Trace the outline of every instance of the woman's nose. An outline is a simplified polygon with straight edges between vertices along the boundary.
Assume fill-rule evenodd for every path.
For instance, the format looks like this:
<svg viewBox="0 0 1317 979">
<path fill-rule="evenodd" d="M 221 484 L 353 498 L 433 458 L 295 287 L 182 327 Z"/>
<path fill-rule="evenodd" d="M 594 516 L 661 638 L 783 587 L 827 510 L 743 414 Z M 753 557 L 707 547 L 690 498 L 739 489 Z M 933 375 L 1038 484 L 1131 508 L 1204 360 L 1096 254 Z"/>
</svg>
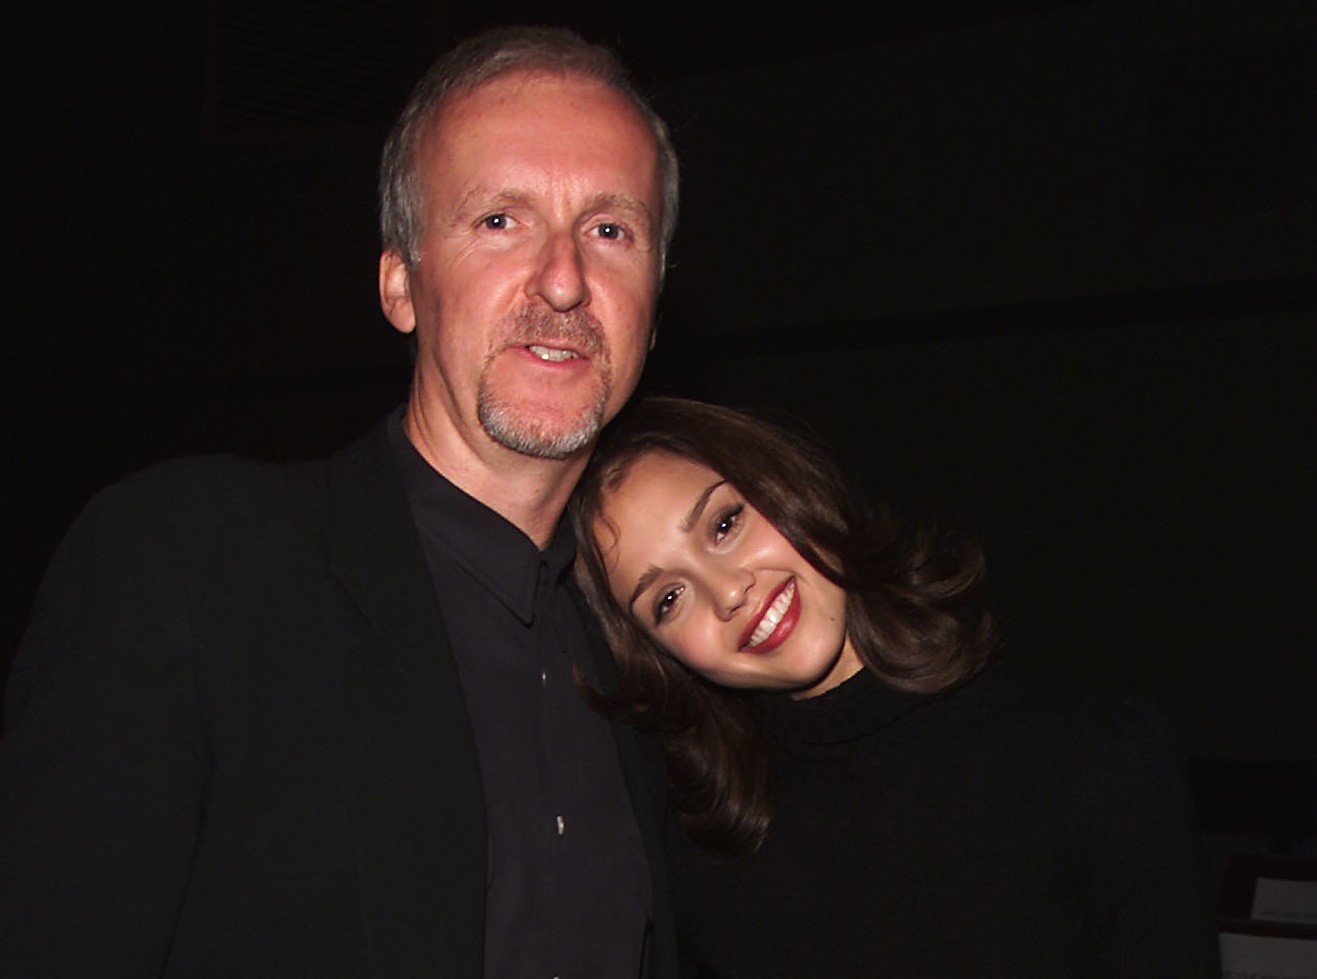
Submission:
<svg viewBox="0 0 1317 979">
<path fill-rule="evenodd" d="M 754 576 L 748 569 L 734 568 L 720 573 L 716 586 L 715 595 L 720 615 L 725 620 L 730 619 L 747 601 L 749 592 L 754 582 Z"/>
</svg>

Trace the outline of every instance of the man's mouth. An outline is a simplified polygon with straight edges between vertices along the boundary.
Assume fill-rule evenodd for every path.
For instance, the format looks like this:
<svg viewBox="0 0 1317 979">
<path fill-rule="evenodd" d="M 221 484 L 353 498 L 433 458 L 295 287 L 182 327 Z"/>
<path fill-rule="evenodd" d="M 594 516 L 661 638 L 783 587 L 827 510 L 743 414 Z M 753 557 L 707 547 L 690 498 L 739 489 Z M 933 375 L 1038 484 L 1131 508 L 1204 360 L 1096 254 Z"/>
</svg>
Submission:
<svg viewBox="0 0 1317 979">
<path fill-rule="evenodd" d="M 748 650 L 758 647 L 774 634 L 783 619 L 791 609 L 796 597 L 796 581 L 793 576 L 778 593 L 760 618 L 747 640 L 743 641 L 742 648 Z"/>
<path fill-rule="evenodd" d="M 526 349 L 543 361 L 555 363 L 578 359 L 580 355 L 573 350 L 536 344 L 528 344 Z"/>
<path fill-rule="evenodd" d="M 581 361 L 603 362 L 606 358 L 602 327 L 587 310 L 579 308 L 563 313 L 555 313 L 540 305 L 528 303 L 515 313 L 512 327 L 502 341 L 510 346 L 519 346 L 540 361 L 547 364 L 560 364 Z"/>
</svg>

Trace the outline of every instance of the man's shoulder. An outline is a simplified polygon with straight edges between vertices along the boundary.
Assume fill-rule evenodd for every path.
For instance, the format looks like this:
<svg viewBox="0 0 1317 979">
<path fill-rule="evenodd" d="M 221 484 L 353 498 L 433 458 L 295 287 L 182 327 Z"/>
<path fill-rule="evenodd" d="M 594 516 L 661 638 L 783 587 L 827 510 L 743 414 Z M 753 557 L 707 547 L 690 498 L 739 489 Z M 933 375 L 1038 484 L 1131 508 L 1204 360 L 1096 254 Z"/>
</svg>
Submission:
<svg viewBox="0 0 1317 979">
<path fill-rule="evenodd" d="M 182 457 L 159 463 L 126 476 L 95 494 L 87 505 L 86 514 L 103 519 L 138 515 L 158 521 L 191 517 L 213 520 L 224 514 L 278 507 L 281 502 L 312 496 L 325 482 L 326 460 L 291 463 L 279 463 L 226 455 Z"/>
<path fill-rule="evenodd" d="M 388 457 L 378 447 L 386 441 L 375 431 L 326 457 L 292 462 L 280 462 L 220 454 L 188 456 L 160 462 L 124 477 L 92 496 L 77 523 L 112 524 L 184 528 L 191 534 L 219 535 L 244 526 L 255 527 L 275 523 L 291 526 L 321 519 L 330 507 L 331 473 L 336 470 L 363 471 L 382 464 Z"/>
</svg>

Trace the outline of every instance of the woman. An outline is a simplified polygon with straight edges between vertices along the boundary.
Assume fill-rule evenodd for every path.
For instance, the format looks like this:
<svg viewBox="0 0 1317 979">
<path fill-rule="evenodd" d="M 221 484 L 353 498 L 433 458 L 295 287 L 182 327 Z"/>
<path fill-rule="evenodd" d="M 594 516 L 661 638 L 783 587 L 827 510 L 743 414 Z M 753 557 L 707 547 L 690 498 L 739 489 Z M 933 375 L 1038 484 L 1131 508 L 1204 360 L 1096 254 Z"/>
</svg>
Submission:
<svg viewBox="0 0 1317 979">
<path fill-rule="evenodd" d="M 933 528 L 904 538 L 889 518 L 871 513 L 828 458 L 807 440 L 741 412 L 679 399 L 653 398 L 637 404 L 608 431 L 579 486 L 571 513 L 579 541 L 578 580 L 604 626 L 619 665 L 620 683 L 596 701 L 613 715 L 659 734 L 665 747 L 671 803 L 679 818 L 672 840 L 671 875 L 683 945 L 701 975 L 771 977 L 1217 977 L 1216 942 L 1188 793 L 1163 721 L 1139 700 L 1043 683 L 996 662 L 993 622 L 979 601 L 983 565 L 977 550 Z"/>
</svg>

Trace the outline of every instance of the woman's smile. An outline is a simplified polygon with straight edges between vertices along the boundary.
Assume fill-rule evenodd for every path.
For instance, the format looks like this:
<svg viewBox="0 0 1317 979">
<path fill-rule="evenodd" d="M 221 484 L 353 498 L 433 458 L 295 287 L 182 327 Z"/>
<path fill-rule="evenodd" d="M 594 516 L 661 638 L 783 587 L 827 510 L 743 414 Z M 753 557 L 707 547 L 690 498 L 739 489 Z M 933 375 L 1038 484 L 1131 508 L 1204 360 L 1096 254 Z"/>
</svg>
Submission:
<svg viewBox="0 0 1317 979">
<path fill-rule="evenodd" d="M 784 584 L 773 597 L 761 616 L 754 618 L 747 624 L 741 648 L 748 651 L 767 652 L 776 648 L 784 642 L 794 628 L 800 613 L 800 605 L 794 576 Z"/>
</svg>

